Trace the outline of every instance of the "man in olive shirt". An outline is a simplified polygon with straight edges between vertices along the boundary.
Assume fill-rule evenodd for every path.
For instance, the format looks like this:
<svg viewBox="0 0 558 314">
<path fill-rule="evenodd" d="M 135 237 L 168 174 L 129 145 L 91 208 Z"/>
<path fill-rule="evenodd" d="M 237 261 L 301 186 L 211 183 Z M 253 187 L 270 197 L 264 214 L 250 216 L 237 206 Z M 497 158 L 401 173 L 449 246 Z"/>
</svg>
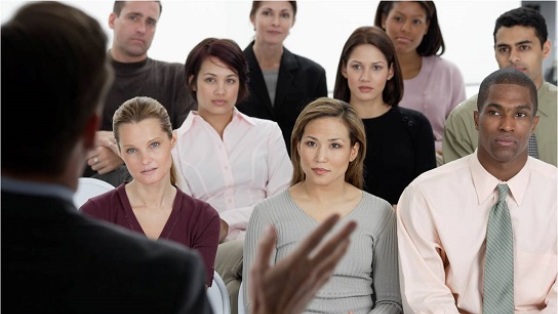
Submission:
<svg viewBox="0 0 558 314">
<path fill-rule="evenodd" d="M 527 74 L 534 82 L 538 90 L 538 110 L 539 122 L 535 131 L 538 151 L 538 158 L 557 167 L 557 87 L 543 80 L 542 61 L 549 56 L 551 48 L 545 19 L 540 13 L 533 9 L 525 7 L 520 7 L 504 13 L 497 19 L 494 31 L 494 47 L 496 60 L 501 68 L 513 67 Z M 443 158 L 446 163 L 473 153 L 477 146 L 478 134 L 473 119 L 473 114 L 476 109 L 477 94 L 453 109 L 448 118 L 445 125 L 443 147 Z"/>
</svg>

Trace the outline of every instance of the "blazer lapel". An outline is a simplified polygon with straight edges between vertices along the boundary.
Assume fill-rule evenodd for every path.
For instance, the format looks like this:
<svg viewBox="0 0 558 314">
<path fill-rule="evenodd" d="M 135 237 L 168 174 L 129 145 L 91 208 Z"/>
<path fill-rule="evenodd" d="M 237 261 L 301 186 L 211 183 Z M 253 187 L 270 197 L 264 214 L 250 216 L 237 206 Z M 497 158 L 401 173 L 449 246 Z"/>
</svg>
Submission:
<svg viewBox="0 0 558 314">
<path fill-rule="evenodd" d="M 274 111 L 279 112 L 284 104 L 285 98 L 288 93 L 292 88 L 291 86 L 295 84 L 294 80 L 296 76 L 299 66 L 295 57 L 290 51 L 283 47 L 283 52 L 280 65 L 274 105 Z"/>
<path fill-rule="evenodd" d="M 252 48 L 254 43 L 253 41 L 244 51 L 245 56 L 247 61 L 250 73 L 250 77 L 253 78 L 249 81 L 250 91 L 250 96 L 257 100 L 257 102 L 263 106 L 268 110 L 271 115 L 274 115 L 274 112 L 269 95 L 261 69 L 258 63 Z"/>
</svg>

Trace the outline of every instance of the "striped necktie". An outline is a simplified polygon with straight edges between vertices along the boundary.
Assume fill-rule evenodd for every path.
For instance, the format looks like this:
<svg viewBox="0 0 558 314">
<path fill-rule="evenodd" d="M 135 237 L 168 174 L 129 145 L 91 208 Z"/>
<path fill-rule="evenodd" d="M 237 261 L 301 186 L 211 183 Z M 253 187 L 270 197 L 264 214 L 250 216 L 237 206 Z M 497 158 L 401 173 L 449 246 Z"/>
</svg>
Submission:
<svg viewBox="0 0 558 314">
<path fill-rule="evenodd" d="M 528 155 L 538 159 L 539 157 L 537 141 L 535 134 L 534 132 L 529 138 L 528 147 Z"/>
<path fill-rule="evenodd" d="M 514 313 L 514 273 L 513 233 L 510 214 L 506 199 L 509 188 L 506 184 L 498 184 L 499 198 L 497 202 L 492 208 L 489 214 L 488 224 L 486 236 L 486 253 L 484 269 L 483 308 L 483 314 L 505 314 Z"/>
</svg>

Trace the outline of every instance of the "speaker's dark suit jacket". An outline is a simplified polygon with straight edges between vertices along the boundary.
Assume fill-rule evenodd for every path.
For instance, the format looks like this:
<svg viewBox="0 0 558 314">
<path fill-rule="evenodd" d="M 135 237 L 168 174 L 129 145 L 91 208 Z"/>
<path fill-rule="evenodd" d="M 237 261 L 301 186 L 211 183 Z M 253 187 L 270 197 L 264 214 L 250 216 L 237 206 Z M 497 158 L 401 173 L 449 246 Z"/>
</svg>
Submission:
<svg viewBox="0 0 558 314">
<path fill-rule="evenodd" d="M 289 155 L 290 153 L 290 138 L 295 121 L 299 114 L 306 105 L 317 98 L 327 96 L 328 94 L 325 69 L 315 62 L 295 54 L 284 48 L 280 64 L 274 104 L 272 105 L 262 71 L 252 49 L 254 41 L 243 51 L 249 66 L 249 89 L 250 95 L 248 99 L 236 105 L 238 110 L 250 116 L 276 121 L 281 128 Z"/>
<path fill-rule="evenodd" d="M 171 243 L 156 242 L 115 226 L 96 221 L 79 214 L 72 203 L 58 198 L 23 195 L 2 191 L 1 201 L 2 271 L 2 309 L 14 313 L 211 313 L 204 287 L 204 266 L 196 253 Z"/>
</svg>

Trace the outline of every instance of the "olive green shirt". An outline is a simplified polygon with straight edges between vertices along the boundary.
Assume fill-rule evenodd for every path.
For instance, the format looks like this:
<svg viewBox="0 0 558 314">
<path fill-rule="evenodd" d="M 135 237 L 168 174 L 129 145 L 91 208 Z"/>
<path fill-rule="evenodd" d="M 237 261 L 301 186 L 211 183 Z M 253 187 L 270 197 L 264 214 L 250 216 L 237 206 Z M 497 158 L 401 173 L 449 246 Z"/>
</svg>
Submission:
<svg viewBox="0 0 558 314">
<path fill-rule="evenodd" d="M 445 163 L 458 159 L 474 152 L 478 144 L 478 132 L 475 127 L 474 120 L 474 113 L 477 109 L 477 95 L 466 100 L 453 109 L 447 119 L 445 124 L 443 142 L 443 158 Z M 537 140 L 539 159 L 552 165 L 557 166 L 557 135 L 558 131 L 557 126 L 557 87 L 545 81 L 538 91 L 538 109 L 537 114 L 540 118 L 537 126 L 535 132 Z"/>
</svg>

